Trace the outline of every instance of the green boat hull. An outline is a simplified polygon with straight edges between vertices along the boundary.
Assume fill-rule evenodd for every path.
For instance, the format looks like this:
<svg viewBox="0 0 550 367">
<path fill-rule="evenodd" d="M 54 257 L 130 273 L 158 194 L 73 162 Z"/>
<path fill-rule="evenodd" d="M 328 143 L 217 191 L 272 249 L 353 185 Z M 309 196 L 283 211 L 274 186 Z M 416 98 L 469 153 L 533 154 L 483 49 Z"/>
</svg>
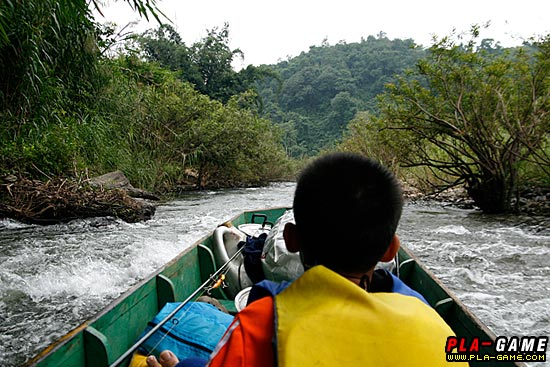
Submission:
<svg viewBox="0 0 550 367">
<path fill-rule="evenodd" d="M 125 293 L 92 318 L 70 332 L 59 340 L 55 342 L 26 364 L 26 366 L 47 367 L 61 366 L 66 367 L 103 367 L 110 366 L 133 345 L 147 324 L 167 302 L 179 302 L 184 300 L 206 281 L 216 270 L 212 249 L 215 243 L 211 234 L 202 238 L 148 278 L 140 282 Z M 463 336 L 470 340 L 474 337 L 478 337 L 482 340 L 495 340 L 494 334 L 486 327 L 438 280 L 404 247 L 399 251 L 400 275 L 401 279 L 414 289 L 422 293 L 428 301 L 459 336 Z M 241 213 L 229 221 L 236 226 L 251 222 L 254 214 L 262 214 L 267 216 L 267 221 L 274 223 L 288 208 L 271 208 Z M 517 362 L 485 362 L 471 361 L 470 366 L 525 366 Z M 221 290 L 214 290 L 213 296 L 221 300 L 223 304 L 231 310 L 235 311 L 234 302 L 226 297 Z M 129 359 L 120 365 L 128 366 Z"/>
</svg>

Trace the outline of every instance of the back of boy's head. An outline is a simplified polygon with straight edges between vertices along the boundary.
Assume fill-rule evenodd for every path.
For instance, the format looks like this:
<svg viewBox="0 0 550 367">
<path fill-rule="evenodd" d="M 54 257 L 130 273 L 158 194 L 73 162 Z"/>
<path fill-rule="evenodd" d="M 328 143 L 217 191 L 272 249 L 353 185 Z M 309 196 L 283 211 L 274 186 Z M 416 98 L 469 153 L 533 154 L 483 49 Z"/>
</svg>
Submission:
<svg viewBox="0 0 550 367">
<path fill-rule="evenodd" d="M 382 258 L 393 238 L 401 215 L 403 203 L 401 188 L 394 175 L 387 169 L 378 163 L 362 156 L 348 153 L 336 153 L 321 157 L 307 166 L 299 176 L 294 198 L 294 214 L 300 243 L 304 257 L 305 265 L 321 264 L 337 272 L 367 272 Z"/>
</svg>

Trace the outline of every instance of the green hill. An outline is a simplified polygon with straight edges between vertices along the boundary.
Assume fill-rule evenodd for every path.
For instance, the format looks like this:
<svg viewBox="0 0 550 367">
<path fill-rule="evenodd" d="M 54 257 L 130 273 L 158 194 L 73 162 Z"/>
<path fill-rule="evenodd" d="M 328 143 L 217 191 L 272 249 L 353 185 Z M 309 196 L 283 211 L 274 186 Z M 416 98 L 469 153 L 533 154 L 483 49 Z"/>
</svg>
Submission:
<svg viewBox="0 0 550 367">
<path fill-rule="evenodd" d="M 371 35 L 357 43 L 339 43 L 335 45 L 329 45 L 325 42 L 321 45 L 312 47 L 298 56 L 271 66 L 281 78 L 262 82 L 258 88 L 264 104 L 263 114 L 283 129 L 285 146 L 289 154 L 295 157 L 313 155 L 322 149 L 332 144 L 341 137 L 342 132 L 358 111 L 371 111 L 375 108 L 376 96 L 382 92 L 385 84 L 392 80 L 394 75 L 403 73 L 406 69 L 414 67 L 418 59 L 424 56 L 426 51 L 414 43 L 412 39 L 403 40 L 399 39 L 390 40 L 382 33 L 375 37 Z"/>
</svg>

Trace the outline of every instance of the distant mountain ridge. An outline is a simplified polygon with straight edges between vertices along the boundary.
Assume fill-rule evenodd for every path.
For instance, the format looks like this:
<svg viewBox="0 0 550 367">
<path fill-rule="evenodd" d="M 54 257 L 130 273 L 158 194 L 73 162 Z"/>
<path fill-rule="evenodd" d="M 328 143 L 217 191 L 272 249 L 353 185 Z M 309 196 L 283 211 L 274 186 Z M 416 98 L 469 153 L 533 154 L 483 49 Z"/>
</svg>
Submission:
<svg viewBox="0 0 550 367">
<path fill-rule="evenodd" d="M 418 60 L 424 57 L 428 51 L 410 39 L 388 39 L 383 32 L 375 36 L 370 36 L 355 43 L 338 43 L 330 46 L 325 40 L 320 46 L 311 46 L 308 52 L 303 52 L 298 56 L 271 66 L 274 71 L 280 75 L 280 80 L 270 79 L 259 84 L 258 89 L 264 104 L 263 115 L 281 127 L 284 132 L 284 143 L 288 153 L 294 157 L 314 155 L 340 138 L 343 131 L 358 111 L 376 111 L 376 96 L 383 92 L 385 85 L 393 79 L 396 74 L 402 74 L 406 69 L 414 68 Z M 486 40 L 481 43 L 492 45 L 493 40 Z"/>
</svg>

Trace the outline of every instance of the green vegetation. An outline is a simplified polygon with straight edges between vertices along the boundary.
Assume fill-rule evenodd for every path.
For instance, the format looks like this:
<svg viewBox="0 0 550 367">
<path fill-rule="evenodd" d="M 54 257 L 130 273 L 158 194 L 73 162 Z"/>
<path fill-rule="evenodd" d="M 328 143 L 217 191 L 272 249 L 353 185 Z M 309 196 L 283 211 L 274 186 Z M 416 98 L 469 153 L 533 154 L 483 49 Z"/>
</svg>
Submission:
<svg viewBox="0 0 550 367">
<path fill-rule="evenodd" d="M 389 164 L 422 169 L 422 178 L 442 188 L 463 184 L 474 201 L 484 212 L 495 213 L 510 211 L 512 200 L 520 186 L 542 180 L 549 182 L 548 148 L 550 128 L 550 60 L 548 50 L 548 39 L 522 48 L 505 50 L 488 47 L 488 41 L 476 46 L 478 29 L 473 27 L 471 40 L 465 44 L 446 38 L 434 43 L 425 57 L 418 62 L 415 68 L 400 76 L 379 98 L 379 113 L 374 115 L 359 114 L 349 127 L 341 149 L 359 151 L 374 156 Z M 533 178 L 533 172 L 540 173 Z"/>
<path fill-rule="evenodd" d="M 184 44 L 180 36 L 172 26 L 166 24 L 146 32 L 137 39 L 138 45 L 147 61 L 156 62 L 163 67 L 176 72 L 180 80 L 191 83 L 196 90 L 216 100 L 226 103 L 232 96 L 255 89 L 255 83 L 267 77 L 277 78 L 276 74 L 269 67 L 257 67 L 250 65 L 237 73 L 231 65 L 235 57 L 243 57 L 241 50 L 231 50 L 228 45 L 229 41 L 229 29 L 226 23 L 221 30 L 215 29 L 208 31 L 207 36 L 189 47 Z M 258 97 L 255 102 L 260 105 L 261 101 Z"/>
<path fill-rule="evenodd" d="M 376 37 L 370 36 L 358 43 L 347 44 L 342 42 L 332 46 L 325 42 L 320 46 L 312 46 L 308 52 L 273 66 L 280 77 L 269 79 L 260 84 L 259 90 L 264 102 L 264 115 L 285 129 L 284 143 L 287 152 L 294 157 L 311 156 L 328 147 L 332 146 L 358 111 L 376 111 L 376 96 L 383 92 L 385 84 L 393 80 L 394 76 L 413 66 L 426 53 L 423 49 L 416 46 L 412 40 L 389 40 L 383 32 Z"/>
<path fill-rule="evenodd" d="M 177 67 L 172 72 L 152 62 L 142 61 L 138 54 L 129 52 L 114 58 L 103 57 L 105 47 L 109 47 L 109 39 L 97 36 L 113 34 L 95 24 L 86 1 L 50 0 L 26 0 L 18 3 L 7 1 L 0 4 L 0 117 L 2 125 L 0 133 L 0 176 L 12 173 L 29 177 L 42 177 L 93 175 L 116 169 L 122 170 L 136 186 L 158 191 L 172 191 L 181 186 L 214 187 L 259 184 L 289 175 L 288 162 L 280 142 L 280 131 L 258 115 L 256 94 L 240 81 L 241 88 L 229 90 L 224 83 L 233 76 L 229 68 L 234 53 L 226 53 L 227 28 L 219 34 L 213 31 L 195 48 L 198 56 L 190 60 L 194 70 L 209 80 L 204 91 L 182 79 Z M 129 4 L 143 15 L 155 14 L 155 1 L 127 0 Z M 250 83 L 255 79 L 249 72 Z M 212 72 L 207 77 L 204 70 Z"/>
<path fill-rule="evenodd" d="M 131 37 L 116 53 L 111 50 L 118 44 L 113 27 L 95 24 L 86 0 L 5 0 L 0 6 L 0 178 L 13 173 L 30 178 L 93 175 L 121 169 L 135 185 L 162 193 L 190 187 L 222 187 L 260 184 L 292 176 L 296 158 L 307 158 L 327 150 L 338 149 L 359 152 L 381 160 L 405 178 L 438 189 L 464 184 L 476 204 L 486 212 L 508 212 L 519 189 L 526 185 L 550 185 L 550 35 L 515 49 L 504 49 L 492 40 L 479 40 L 479 27 L 473 27 L 470 41 L 445 36 L 426 50 L 410 40 L 390 40 L 382 33 L 351 44 L 341 42 L 332 46 L 325 42 L 296 57 L 271 66 L 249 66 L 237 72 L 230 66 L 242 51 L 229 49 L 229 26 L 210 30 L 204 38 L 189 47 L 169 24 Z M 155 0 L 124 0 L 141 16 L 160 18 Z M 92 6 L 101 7 L 102 2 L 92 1 Z"/>
</svg>

